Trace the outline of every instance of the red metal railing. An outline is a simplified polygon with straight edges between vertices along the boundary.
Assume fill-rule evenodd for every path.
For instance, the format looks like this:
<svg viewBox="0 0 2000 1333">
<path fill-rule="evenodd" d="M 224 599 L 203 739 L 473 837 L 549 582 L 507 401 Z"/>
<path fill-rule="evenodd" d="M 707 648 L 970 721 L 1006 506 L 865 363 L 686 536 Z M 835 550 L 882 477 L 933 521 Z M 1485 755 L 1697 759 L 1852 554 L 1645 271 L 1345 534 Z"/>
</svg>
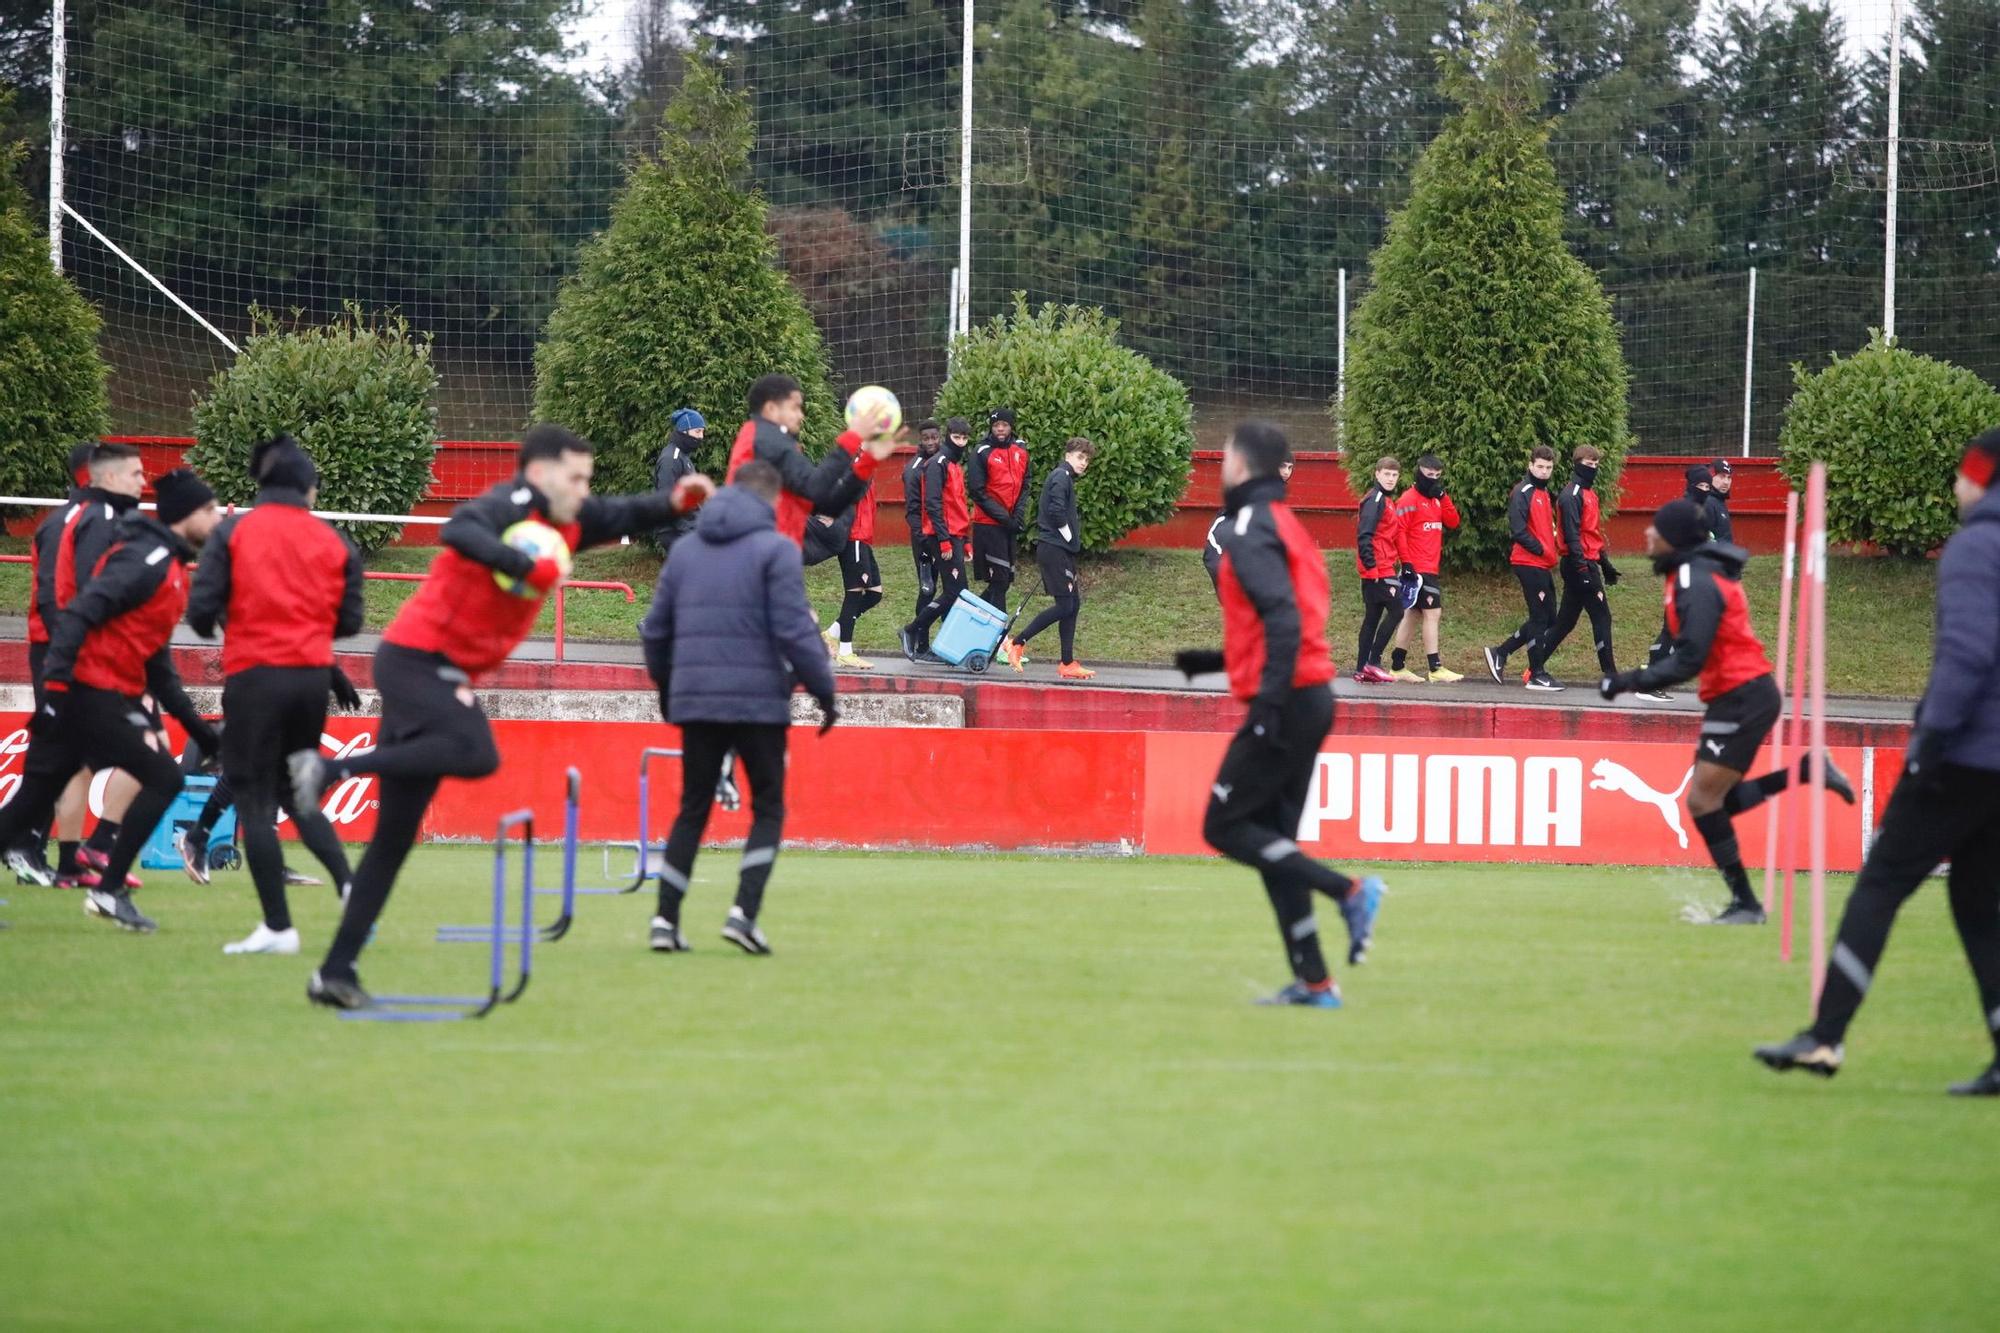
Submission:
<svg viewBox="0 0 2000 1333">
<path fill-rule="evenodd" d="M 622 592 L 628 605 L 636 601 L 636 594 L 629 584 L 616 581 L 565 579 L 554 588 L 555 621 L 554 632 L 554 661 L 561 662 L 565 660 L 566 642 L 566 590 L 571 589 L 614 591 Z M 421 582 L 428 578 L 428 574 L 384 571 L 364 571 L 364 580 L 407 582 Z"/>
</svg>

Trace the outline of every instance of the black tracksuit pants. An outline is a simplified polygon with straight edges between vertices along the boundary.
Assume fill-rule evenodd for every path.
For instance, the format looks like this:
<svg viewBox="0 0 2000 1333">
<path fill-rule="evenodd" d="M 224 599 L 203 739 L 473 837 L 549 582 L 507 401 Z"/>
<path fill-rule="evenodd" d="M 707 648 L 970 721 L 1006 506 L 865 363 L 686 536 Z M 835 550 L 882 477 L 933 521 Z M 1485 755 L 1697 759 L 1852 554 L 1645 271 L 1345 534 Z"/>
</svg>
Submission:
<svg viewBox="0 0 2000 1333">
<path fill-rule="evenodd" d="M 1362 585 L 1364 612 L 1360 628 L 1356 664 L 1357 669 L 1370 665 L 1379 666 L 1404 614 L 1399 579 L 1393 578 L 1363 578 Z"/>
<path fill-rule="evenodd" d="M 31 833 L 48 827 L 57 800 L 73 775 L 81 769 L 125 771 L 141 784 L 125 815 L 100 877 L 106 889 L 118 889 L 153 831 L 183 785 L 183 773 L 172 755 L 157 746 L 158 723 L 138 698 L 73 683 L 58 730 L 31 738 L 20 789 L 6 806 L 0 808 L 0 848 L 12 848 Z"/>
<path fill-rule="evenodd" d="M 1615 675 L 1617 670 L 1613 651 L 1611 615 L 1600 569 L 1596 562 L 1565 559 L 1562 568 L 1562 596 L 1554 622 L 1541 648 L 1542 660 L 1545 664 L 1576 626 L 1580 617 L 1588 614 L 1598 663 L 1602 675 Z"/>
<path fill-rule="evenodd" d="M 382 700 L 381 741 L 376 750 L 327 764 L 332 781 L 367 772 L 378 775 L 378 806 L 375 833 L 355 873 L 341 923 L 321 968 L 323 974 L 352 979 L 358 957 L 389 896 L 400 868 L 416 840 L 426 811 L 443 777 L 482 778 L 497 770 L 499 757 L 488 720 L 472 691 L 466 673 L 440 654 L 410 649 L 384 641 L 374 656 L 374 680 Z"/>
<path fill-rule="evenodd" d="M 1293 688 L 1283 706 L 1279 745 L 1254 734 L 1248 722 L 1231 740 L 1212 789 L 1203 827 L 1204 840 L 1226 856 L 1258 871 L 1265 885 L 1295 977 L 1312 984 L 1329 978 L 1319 942 L 1311 895 L 1316 891 L 1339 901 L 1353 889 L 1352 881 L 1302 853 L 1295 840 L 1317 768 L 1319 746 L 1332 727 L 1334 700 L 1328 685 Z"/>
<path fill-rule="evenodd" d="M 912 626 L 913 632 L 919 639 L 927 642 L 931 627 L 943 620 L 966 587 L 965 543 L 955 539 L 951 542 L 952 552 L 949 556 L 939 553 L 934 566 L 935 587 L 932 597 L 920 610 Z"/>
<path fill-rule="evenodd" d="M 1920 780 L 1905 776 L 1898 783 L 1844 911 L 1828 966 L 1812 1034 L 1823 1043 L 1839 1044 L 1869 989 L 1898 910 L 1938 865 L 1949 858 L 1948 894 L 1953 917 L 1977 988 L 1982 1020 L 2000 1056 L 2000 772 L 1943 764 L 1932 778 Z"/>
<path fill-rule="evenodd" d="M 677 924 L 681 900 L 689 888 L 691 872 L 710 816 L 714 790 L 725 756 L 734 751 L 749 782 L 752 819 L 741 862 L 736 907 L 752 921 L 756 920 L 782 839 L 788 734 L 788 724 L 724 723 L 692 721 L 682 724 L 682 801 L 666 847 L 660 881 L 658 913 Z"/>
<path fill-rule="evenodd" d="M 328 871 L 337 892 L 353 877 L 346 855 L 331 825 L 319 808 L 295 809 L 287 777 L 286 756 L 295 751 L 318 748 L 324 726 L 331 671 L 322 667 L 255 667 L 228 676 L 223 691 L 222 765 L 224 777 L 235 801 L 246 860 L 269 930 L 285 930 L 291 926 L 276 819 L 280 807 L 292 817 L 306 846 Z"/>
<path fill-rule="evenodd" d="M 1513 570 L 1521 586 L 1528 616 L 1515 633 L 1498 647 L 1501 655 L 1509 655 L 1524 647 L 1528 650 L 1529 669 L 1534 672 L 1540 672 L 1546 660 L 1546 641 L 1555 624 L 1557 612 L 1557 602 L 1553 575 L 1550 570 L 1532 566 L 1514 565 Z"/>
<path fill-rule="evenodd" d="M 916 619 L 936 594 L 936 564 L 934 553 L 925 539 L 918 537 L 912 541 L 911 547 L 916 577 L 916 593 L 912 620 Z M 928 630 L 919 633 L 919 648 L 928 649 Z"/>
<path fill-rule="evenodd" d="M 998 525 L 975 523 L 972 534 L 974 558 L 973 575 L 988 580 L 979 597 L 990 605 L 1004 612 L 1008 595 L 1015 577 L 1016 543 L 1013 534 Z"/>
</svg>

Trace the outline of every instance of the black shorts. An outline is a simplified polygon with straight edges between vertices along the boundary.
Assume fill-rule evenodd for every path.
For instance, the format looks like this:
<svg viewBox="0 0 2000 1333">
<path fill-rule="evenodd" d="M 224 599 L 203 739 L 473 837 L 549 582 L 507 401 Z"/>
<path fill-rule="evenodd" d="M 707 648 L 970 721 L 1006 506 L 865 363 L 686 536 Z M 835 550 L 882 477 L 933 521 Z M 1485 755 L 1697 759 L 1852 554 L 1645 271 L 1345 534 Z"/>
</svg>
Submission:
<svg viewBox="0 0 2000 1333">
<path fill-rule="evenodd" d="M 1052 597 L 1071 596 L 1078 592 L 1076 554 L 1049 543 L 1044 543 L 1036 547 L 1036 562 L 1044 584 L 1044 591 Z"/>
<path fill-rule="evenodd" d="M 1420 610 L 1436 610 L 1442 608 L 1444 600 L 1441 577 L 1438 573 L 1424 573 L 1419 576 L 1422 581 L 1416 608 Z"/>
<path fill-rule="evenodd" d="M 881 589 L 882 582 L 875 552 L 871 543 L 849 540 L 842 545 L 839 552 L 839 561 L 843 589 L 850 590 Z"/>
<path fill-rule="evenodd" d="M 828 559 L 836 557 L 847 542 L 852 519 L 843 518 L 830 523 L 821 521 L 823 516 L 808 515 L 801 541 L 803 566 L 809 567 L 822 563 Z"/>
<path fill-rule="evenodd" d="M 976 523 L 972 529 L 973 578 L 988 583 L 999 577 L 1013 577 L 1016 561 L 1016 544 L 1013 535 L 1002 528 L 994 525 Z"/>
<path fill-rule="evenodd" d="M 1783 714 L 1783 698 L 1773 677 L 1767 673 L 1709 701 L 1701 727 L 1696 756 L 1699 761 L 1717 764 L 1741 773 L 1749 771 L 1771 730 Z"/>
</svg>

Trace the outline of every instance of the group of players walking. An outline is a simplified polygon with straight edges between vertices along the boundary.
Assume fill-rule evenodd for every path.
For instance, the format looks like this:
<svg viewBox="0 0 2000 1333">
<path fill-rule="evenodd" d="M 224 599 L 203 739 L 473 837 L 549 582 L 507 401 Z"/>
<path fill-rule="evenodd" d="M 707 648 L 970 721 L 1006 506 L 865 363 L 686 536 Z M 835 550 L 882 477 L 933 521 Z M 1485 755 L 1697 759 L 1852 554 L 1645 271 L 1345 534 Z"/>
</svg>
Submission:
<svg viewBox="0 0 2000 1333">
<path fill-rule="evenodd" d="M 510 544 L 502 534 L 528 519 L 556 528 L 570 552 L 663 528 L 676 537 L 640 635 L 663 715 L 683 732 L 683 796 L 661 865 L 651 948 L 685 950 L 680 914 L 717 783 L 734 756 L 750 781 L 753 819 L 723 937 L 750 954 L 771 952 L 757 919 L 782 836 L 786 741 L 797 684 L 819 703 L 822 736 L 838 719 L 832 663 L 805 595 L 802 570 L 813 527 L 852 520 L 897 441 L 885 421 L 857 423 L 815 464 L 798 447 L 804 400 L 795 380 L 775 374 L 753 384 L 722 494 L 699 472 L 677 468 L 649 495 L 596 497 L 590 443 L 556 425 L 535 426 L 520 443 L 515 476 L 453 511 L 429 576 L 386 629 L 372 666 L 383 714 L 376 748 L 331 760 L 318 747 L 330 696 L 358 698 L 333 662 L 333 640 L 361 626 L 360 557 L 339 532 L 310 513 L 318 481 L 312 460 L 285 435 L 252 452 L 256 507 L 224 519 L 206 482 L 184 468 L 158 478 L 154 513 L 133 508 L 144 482 L 132 451 L 105 444 L 71 461 L 86 472 L 66 507 L 37 533 L 30 653 L 36 705 L 22 787 L 0 813 L 0 844 L 16 873 L 44 884 L 74 865 L 89 913 L 136 932 L 155 928 L 132 901 L 128 870 L 183 782 L 160 719 L 171 714 L 232 789 L 264 919 L 228 952 L 297 954 L 275 824 L 281 810 L 293 819 L 345 902 L 339 928 L 307 991 L 317 1004 L 367 1007 L 356 967 L 441 779 L 489 776 L 500 757 L 473 686 L 518 646 L 568 562 Z M 1386 887 L 1324 867 L 1294 841 L 1333 712 L 1327 565 L 1285 499 L 1292 454 L 1276 425 L 1241 422 L 1223 450 L 1224 510 L 1208 537 L 1225 644 L 1175 655 L 1187 675 L 1221 670 L 1248 711 L 1212 785 L 1203 834 L 1218 851 L 1260 873 L 1293 977 L 1268 1003 L 1334 1009 L 1342 1000 L 1319 944 L 1313 895 L 1332 899 L 1346 924 L 1350 965 L 1366 959 Z M 1756 1054 L 1769 1065 L 1832 1074 L 1899 907 L 1937 864 L 1949 860 L 1951 903 L 1997 1052 L 1995 1065 L 1954 1092 L 2000 1095 L 2000 504 L 1988 491 L 2000 463 L 2000 429 L 1968 446 L 1954 486 L 1965 525 L 1940 559 L 1937 654 L 1905 768 L 1843 918 L 1814 1026 Z M 1531 682 L 1562 635 L 1587 613 L 1598 636 L 1603 698 L 1695 681 L 1703 704 L 1688 807 L 1732 898 L 1716 924 L 1762 923 L 1732 822 L 1820 768 L 1827 791 L 1851 803 L 1852 787 L 1824 754 L 1754 779 L 1746 776 L 1783 706 L 1739 579 L 1747 554 L 1717 533 L 1715 513 L 1695 496 L 1664 505 L 1646 529 L 1646 552 L 1663 583 L 1663 632 L 1647 667 L 1617 672 L 1600 616 L 1609 567 L 1593 498 L 1596 452 L 1580 448 L 1563 498 L 1547 501 L 1554 451 L 1538 447 L 1514 502 L 1515 561 L 1533 621 L 1487 658 L 1529 648 Z M 962 518 L 964 422 L 924 423 L 916 469 L 938 468 L 935 509 L 912 524 L 913 553 L 933 583 L 904 640 L 935 625 L 963 585 L 966 547 L 1005 600 L 1027 471 L 1004 413 L 976 463 L 988 537 Z M 1390 505 L 1400 468 L 1385 458 L 1363 505 L 1357 562 L 1371 584 L 1437 559 L 1426 538 L 1456 523 L 1436 456 L 1424 456 L 1410 494 Z M 1075 483 L 1096 450 L 1078 438 L 1044 486 L 1038 561 L 1059 605 L 1006 645 L 1010 659 L 1047 622 L 1074 634 Z M 183 615 L 200 635 L 223 634 L 223 726 L 200 717 L 182 689 L 167 645 Z M 381 783 L 376 833 L 353 870 L 318 805 L 328 783 L 366 774 Z M 123 773 L 131 791 L 95 856 L 61 836 L 80 783 L 91 770 Z M 1359 664 L 1375 668 L 1396 627 L 1385 599 L 1370 593 Z M 1548 622 L 1531 614 L 1554 596 L 1551 557 L 1564 562 L 1564 607 Z M 53 827 L 63 860 L 49 868 L 40 849 Z M 833 651 L 852 650 L 849 600 Z M 1407 545 L 1393 546 L 1400 514 L 1412 515 Z M 862 603 L 879 580 L 855 579 Z M 1440 669 L 1427 623 L 1427 662 Z"/>
</svg>

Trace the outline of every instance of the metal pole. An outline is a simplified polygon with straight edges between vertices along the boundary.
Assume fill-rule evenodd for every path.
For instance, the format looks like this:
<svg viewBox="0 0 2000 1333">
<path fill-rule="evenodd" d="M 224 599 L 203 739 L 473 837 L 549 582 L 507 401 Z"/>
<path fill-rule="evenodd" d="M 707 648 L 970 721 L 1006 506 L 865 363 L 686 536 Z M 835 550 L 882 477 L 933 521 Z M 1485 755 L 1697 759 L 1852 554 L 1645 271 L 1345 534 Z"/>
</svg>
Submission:
<svg viewBox="0 0 2000 1333">
<path fill-rule="evenodd" d="M 1337 349 L 1337 383 L 1336 396 L 1337 404 L 1344 405 L 1344 395 L 1347 325 L 1347 270 L 1343 267 L 1338 272 Z"/>
<path fill-rule="evenodd" d="M 65 115 L 66 111 L 66 0 L 53 0 L 51 27 L 51 83 L 48 232 L 51 263 L 57 272 L 62 272 L 62 215 L 64 198 Z"/>
<path fill-rule="evenodd" d="M 958 326 L 955 331 L 962 335 L 970 331 L 970 285 L 972 250 L 973 98 L 975 0 L 964 0 L 962 6 L 960 191 L 959 204 L 959 277 Z"/>
<path fill-rule="evenodd" d="M 1896 299 L 1896 267 L 1900 140 L 1900 71 L 1902 48 L 1902 0 L 1892 0 L 1890 19 L 1886 187 L 1884 303 L 1882 328 L 1885 338 L 1892 341 L 1895 336 Z"/>
<path fill-rule="evenodd" d="M 1757 278 L 1757 269 L 1753 265 L 1749 271 L 1745 352 L 1744 363 L 1743 416 L 1741 453 L 1744 458 L 1751 457 L 1751 443 Z"/>
<path fill-rule="evenodd" d="M 1827 959 L 1825 882 L 1827 854 L 1827 814 L 1825 802 L 1825 765 L 1827 728 L 1825 683 L 1827 562 L 1826 531 L 1826 467 L 1824 462 L 1813 464 L 1808 485 L 1806 536 L 1813 573 L 1808 590 L 1812 605 L 1810 640 L 1800 647 L 1810 651 L 1809 673 L 1811 778 L 1808 793 L 1810 828 L 1810 990 L 1812 1007 L 1816 1011 L 1824 978 Z"/>
</svg>

